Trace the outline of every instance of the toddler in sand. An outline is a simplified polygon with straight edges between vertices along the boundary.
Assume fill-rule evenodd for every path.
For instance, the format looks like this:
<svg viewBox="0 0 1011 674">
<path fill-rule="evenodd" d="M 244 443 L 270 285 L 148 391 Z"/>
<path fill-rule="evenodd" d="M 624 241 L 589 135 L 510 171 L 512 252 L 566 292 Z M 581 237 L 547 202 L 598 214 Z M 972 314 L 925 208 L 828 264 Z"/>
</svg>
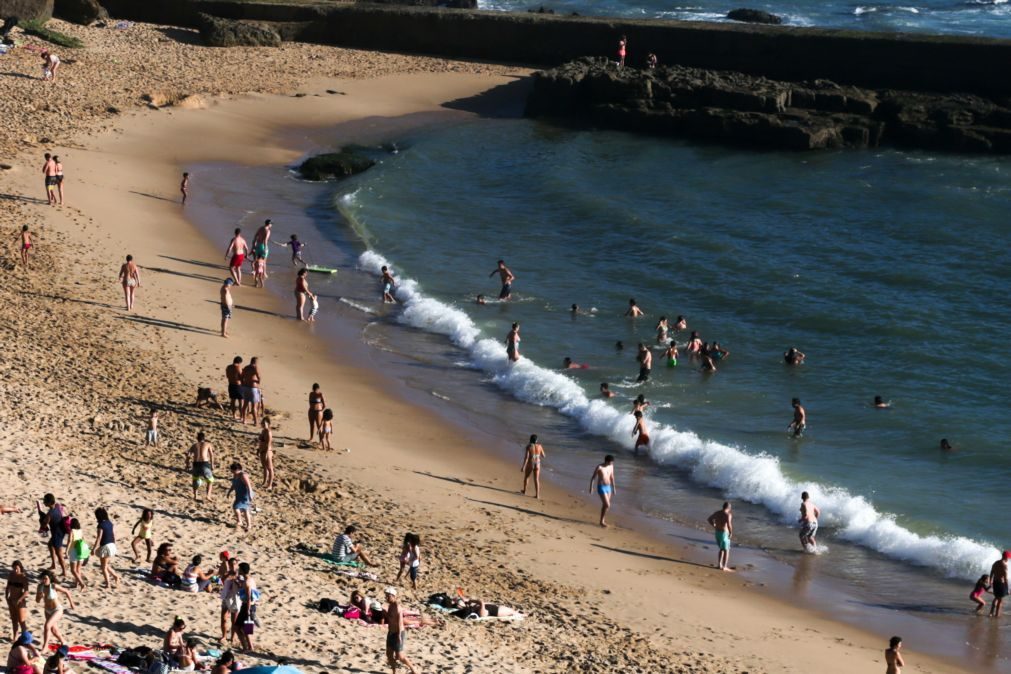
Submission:
<svg viewBox="0 0 1011 674">
<path fill-rule="evenodd" d="M 22 227 L 20 234 L 15 239 L 15 241 L 20 241 L 20 251 L 23 264 L 27 270 L 29 267 L 29 252 L 33 245 L 32 237 L 34 236 L 32 232 L 31 233 L 27 224 Z"/>
<path fill-rule="evenodd" d="M 323 412 L 323 421 L 319 430 L 321 445 L 321 449 L 326 450 L 332 450 L 331 442 L 333 414 L 332 409 L 327 408 Z"/>
<path fill-rule="evenodd" d="M 135 564 L 139 562 L 138 544 L 142 542 L 146 545 L 146 561 L 151 563 L 151 557 L 153 549 L 153 510 L 149 509 L 144 509 L 140 518 L 134 525 L 131 532 L 134 537 L 131 543 L 131 548 L 133 552 L 133 560 Z"/>
<path fill-rule="evenodd" d="M 145 440 L 145 446 L 158 446 L 158 411 L 153 409 L 150 412 Z"/>
</svg>

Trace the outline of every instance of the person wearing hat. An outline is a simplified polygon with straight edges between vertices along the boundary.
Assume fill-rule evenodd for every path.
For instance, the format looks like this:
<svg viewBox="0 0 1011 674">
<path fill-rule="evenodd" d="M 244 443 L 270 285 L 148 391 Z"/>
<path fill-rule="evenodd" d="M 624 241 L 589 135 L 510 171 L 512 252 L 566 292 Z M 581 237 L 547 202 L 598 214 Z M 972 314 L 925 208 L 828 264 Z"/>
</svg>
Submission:
<svg viewBox="0 0 1011 674">
<path fill-rule="evenodd" d="M 387 587 L 384 592 L 387 603 L 386 618 L 388 629 L 386 644 L 386 652 L 388 664 L 395 674 L 399 664 L 403 664 L 413 674 L 417 671 L 404 653 L 405 630 L 401 608 L 397 599 L 397 589 L 393 587 Z"/>
<path fill-rule="evenodd" d="M 232 311 L 234 304 L 230 288 L 236 282 L 230 277 L 224 280 L 220 290 L 221 328 L 221 336 L 227 338 L 227 326 L 229 321 L 232 317 Z"/>
<path fill-rule="evenodd" d="M 43 669 L 43 674 L 68 674 L 70 670 L 66 667 L 65 660 L 69 654 L 69 648 L 65 645 L 61 645 L 54 655 L 50 656 L 47 660 Z"/>
<path fill-rule="evenodd" d="M 1011 550 L 1005 550 L 1001 558 L 994 562 L 991 568 L 989 579 L 992 593 L 994 598 L 989 612 L 990 617 L 999 617 L 1001 612 L 1002 605 L 1004 598 L 1008 596 L 1009 592 L 1009 583 L 1008 579 L 1009 563 L 1011 559 Z"/>
<path fill-rule="evenodd" d="M 39 651 L 33 646 L 33 635 L 27 631 L 23 631 L 12 647 L 7 660 L 6 671 L 11 674 L 36 674 L 36 670 L 33 663 L 39 656 Z"/>
</svg>

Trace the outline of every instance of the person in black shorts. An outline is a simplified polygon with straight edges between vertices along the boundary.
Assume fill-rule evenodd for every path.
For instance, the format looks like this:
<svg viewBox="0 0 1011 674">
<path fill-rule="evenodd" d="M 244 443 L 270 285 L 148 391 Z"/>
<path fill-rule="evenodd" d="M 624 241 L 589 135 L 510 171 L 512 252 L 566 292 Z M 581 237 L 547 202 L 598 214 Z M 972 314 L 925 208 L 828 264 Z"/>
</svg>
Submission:
<svg viewBox="0 0 1011 674">
<path fill-rule="evenodd" d="M 225 372 L 228 383 L 228 394 L 231 412 L 234 418 L 238 413 L 242 397 L 241 392 L 241 365 L 243 362 L 242 356 L 235 356 L 231 364 L 227 367 Z"/>
</svg>

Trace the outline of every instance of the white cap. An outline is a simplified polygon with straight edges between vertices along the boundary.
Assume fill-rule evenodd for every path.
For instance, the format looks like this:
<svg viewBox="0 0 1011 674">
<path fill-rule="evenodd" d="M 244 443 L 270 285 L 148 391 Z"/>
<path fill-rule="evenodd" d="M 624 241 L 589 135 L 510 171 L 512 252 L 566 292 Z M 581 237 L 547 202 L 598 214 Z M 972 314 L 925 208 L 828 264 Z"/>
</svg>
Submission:
<svg viewBox="0 0 1011 674">
<path fill-rule="evenodd" d="M 387 587 L 384 592 L 385 595 L 393 596 L 397 596 L 397 589 L 393 587 Z"/>
</svg>

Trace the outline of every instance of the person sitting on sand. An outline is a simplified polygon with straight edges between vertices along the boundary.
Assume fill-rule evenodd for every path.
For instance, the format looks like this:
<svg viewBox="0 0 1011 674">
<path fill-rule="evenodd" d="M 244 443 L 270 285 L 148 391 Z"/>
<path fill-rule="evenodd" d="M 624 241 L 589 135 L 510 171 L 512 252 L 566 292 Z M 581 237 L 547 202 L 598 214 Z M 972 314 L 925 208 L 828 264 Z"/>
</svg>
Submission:
<svg viewBox="0 0 1011 674">
<path fill-rule="evenodd" d="M 361 544 L 355 544 L 350 536 L 358 529 L 353 525 L 347 525 L 342 534 L 336 537 L 332 550 L 332 556 L 335 561 L 343 563 L 348 563 L 360 561 L 369 566 L 375 566 L 376 564 L 372 562 Z"/>
<path fill-rule="evenodd" d="M 230 650 L 224 652 L 215 663 L 210 670 L 210 674 L 232 674 L 236 664 L 234 654 Z"/>
<path fill-rule="evenodd" d="M 372 624 L 377 624 L 381 625 L 386 623 L 386 616 L 385 611 L 380 603 L 375 600 L 370 600 L 359 591 L 355 589 L 352 593 L 350 598 L 351 606 L 359 609 L 362 619 Z"/>
<path fill-rule="evenodd" d="M 178 586 L 181 580 L 178 571 L 178 561 L 171 543 L 166 542 L 160 545 L 157 550 L 156 555 L 151 568 L 151 575 L 154 579 L 172 586 Z"/>
<path fill-rule="evenodd" d="M 35 648 L 33 636 L 30 632 L 25 631 L 21 634 L 16 642 L 12 646 L 7 660 L 6 671 L 10 674 L 40 674 L 37 668 L 33 663 L 39 658 L 39 651 Z"/>
<path fill-rule="evenodd" d="M 63 607 L 59 600 L 59 594 L 64 595 L 67 599 L 71 609 L 75 609 L 75 604 L 69 591 L 57 585 L 53 572 L 48 570 L 42 573 L 36 596 L 36 603 L 42 602 L 44 607 L 45 622 L 41 649 L 45 651 L 51 637 L 56 642 L 62 644 L 66 641 L 57 626 L 63 614 Z"/>
<path fill-rule="evenodd" d="M 174 664 L 178 664 L 179 658 L 185 649 L 185 642 L 184 631 L 186 627 L 185 619 L 176 616 L 171 627 L 165 635 L 162 648 L 163 653 L 169 657 Z"/>
<path fill-rule="evenodd" d="M 212 577 L 205 574 L 200 568 L 202 561 L 202 555 L 196 555 L 191 559 L 191 564 L 186 567 L 181 577 L 181 590 L 194 593 L 207 591 L 212 581 Z"/>
<path fill-rule="evenodd" d="M 46 659 L 42 674 L 72 674 L 72 671 L 66 665 L 66 659 L 69 654 L 69 648 L 65 645 L 61 645 L 53 655 Z"/>
<path fill-rule="evenodd" d="M 609 382 L 602 382 L 600 385 L 600 393 L 601 397 L 606 398 L 613 398 L 616 394 L 609 389 Z"/>
<path fill-rule="evenodd" d="M 182 671 L 196 671 L 198 662 L 198 657 L 197 648 L 200 642 L 195 638 L 191 638 L 186 639 L 182 650 L 179 655 L 176 669 Z"/>
</svg>

